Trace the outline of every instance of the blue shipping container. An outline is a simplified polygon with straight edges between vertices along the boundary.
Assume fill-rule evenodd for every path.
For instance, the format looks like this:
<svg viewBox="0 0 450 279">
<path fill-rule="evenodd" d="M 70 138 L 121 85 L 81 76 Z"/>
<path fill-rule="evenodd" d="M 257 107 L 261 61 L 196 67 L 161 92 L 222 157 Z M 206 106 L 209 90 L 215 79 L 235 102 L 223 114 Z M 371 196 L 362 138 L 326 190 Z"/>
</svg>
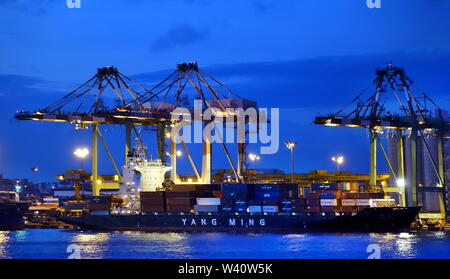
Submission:
<svg viewBox="0 0 450 279">
<path fill-rule="evenodd" d="M 312 191 L 332 190 L 338 190 L 338 184 L 336 183 L 313 183 L 312 186 Z"/>
<path fill-rule="evenodd" d="M 323 199 L 336 199 L 336 194 L 334 193 L 326 192 L 324 193 L 320 193 L 320 198 Z"/>
</svg>

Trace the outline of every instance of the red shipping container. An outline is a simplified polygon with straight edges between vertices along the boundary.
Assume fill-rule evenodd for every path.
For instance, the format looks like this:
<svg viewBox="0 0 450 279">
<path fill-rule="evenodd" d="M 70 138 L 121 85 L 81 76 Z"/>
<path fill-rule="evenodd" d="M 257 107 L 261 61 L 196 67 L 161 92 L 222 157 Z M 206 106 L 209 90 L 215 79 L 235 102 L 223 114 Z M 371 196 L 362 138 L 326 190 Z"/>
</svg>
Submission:
<svg viewBox="0 0 450 279">
<path fill-rule="evenodd" d="M 308 192 L 310 193 L 305 193 L 304 196 L 306 199 L 319 199 L 320 197 L 320 193 L 318 192 Z"/>
<path fill-rule="evenodd" d="M 342 195 L 342 199 L 357 199 L 358 197 L 358 193 L 343 192 Z"/>
<path fill-rule="evenodd" d="M 222 198 L 224 197 L 223 192 L 224 191 L 213 191 L 213 196 L 217 198 Z"/>
<path fill-rule="evenodd" d="M 340 207 L 338 206 L 322 206 L 321 208 L 321 212 L 326 212 L 333 213 L 340 212 Z"/>
<path fill-rule="evenodd" d="M 366 208 L 370 208 L 370 206 L 358 206 L 357 209 L 358 212 L 361 211 Z"/>
<path fill-rule="evenodd" d="M 357 198 L 360 199 L 369 199 L 371 198 L 370 194 L 371 196 L 371 193 L 358 193 L 358 194 Z"/>
<path fill-rule="evenodd" d="M 166 205 L 179 206 L 192 206 L 195 204 L 195 200 L 192 198 L 170 198 L 166 199 Z"/>
<path fill-rule="evenodd" d="M 165 191 L 154 191 L 152 192 L 140 192 L 140 198 L 143 199 L 162 199 L 164 196 Z"/>
<path fill-rule="evenodd" d="M 140 202 L 142 206 L 142 204 L 151 205 L 160 205 L 164 206 L 165 202 L 165 200 L 161 198 L 157 199 L 142 199 L 141 197 Z"/>
<path fill-rule="evenodd" d="M 145 205 L 141 205 L 141 211 L 144 212 L 165 212 L 165 207 L 163 206 L 157 206 Z"/>
<path fill-rule="evenodd" d="M 171 205 L 167 205 L 166 210 L 168 212 L 190 212 L 193 208 L 189 206 L 183 206 Z"/>
<path fill-rule="evenodd" d="M 355 211 L 356 211 L 356 207 L 352 206 L 341 206 L 341 212 L 347 213 L 351 213 Z"/>
<path fill-rule="evenodd" d="M 320 199 L 306 199 L 306 205 L 309 206 L 320 206 Z"/>
<path fill-rule="evenodd" d="M 306 211 L 306 212 L 311 213 L 319 213 L 320 211 L 320 206 L 307 206 Z"/>
</svg>

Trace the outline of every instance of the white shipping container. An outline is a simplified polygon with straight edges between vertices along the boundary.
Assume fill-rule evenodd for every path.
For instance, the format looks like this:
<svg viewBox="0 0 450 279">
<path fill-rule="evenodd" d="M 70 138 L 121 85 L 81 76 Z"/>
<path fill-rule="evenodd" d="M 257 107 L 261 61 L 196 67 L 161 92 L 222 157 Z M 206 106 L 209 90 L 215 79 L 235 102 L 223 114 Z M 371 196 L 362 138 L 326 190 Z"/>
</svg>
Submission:
<svg viewBox="0 0 450 279">
<path fill-rule="evenodd" d="M 373 207 L 387 207 L 396 206 L 396 202 L 395 199 L 371 199 L 370 202 L 370 206 Z"/>
<path fill-rule="evenodd" d="M 194 208 L 195 211 L 201 213 L 218 212 L 219 210 L 219 206 L 215 205 L 195 205 Z"/>
<path fill-rule="evenodd" d="M 341 202 L 342 206 L 356 206 L 356 200 L 354 199 L 342 199 Z"/>
<path fill-rule="evenodd" d="M 278 212 L 278 206 L 263 206 L 262 208 L 263 212 L 274 213 Z"/>
<path fill-rule="evenodd" d="M 260 206 L 248 206 L 248 212 L 253 213 L 263 212 L 262 211 L 262 207 Z"/>
<path fill-rule="evenodd" d="M 370 199 L 356 199 L 356 205 L 359 206 L 370 206 Z"/>
<path fill-rule="evenodd" d="M 320 205 L 323 206 L 337 206 L 338 204 L 338 203 L 337 199 L 321 199 L 320 201 Z"/>
<path fill-rule="evenodd" d="M 220 205 L 220 198 L 198 198 L 196 199 L 197 205 Z"/>
</svg>

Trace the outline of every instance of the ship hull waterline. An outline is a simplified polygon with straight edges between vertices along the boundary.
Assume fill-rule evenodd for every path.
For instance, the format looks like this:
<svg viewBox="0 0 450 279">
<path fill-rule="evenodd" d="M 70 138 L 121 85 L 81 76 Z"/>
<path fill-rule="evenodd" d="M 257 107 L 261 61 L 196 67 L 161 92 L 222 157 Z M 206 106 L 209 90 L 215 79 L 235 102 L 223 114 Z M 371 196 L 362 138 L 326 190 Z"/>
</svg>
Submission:
<svg viewBox="0 0 450 279">
<path fill-rule="evenodd" d="M 29 204 L 25 203 L 4 203 L 0 205 L 0 231 L 20 230 L 25 229 L 24 215 L 28 210 Z"/>
<path fill-rule="evenodd" d="M 135 231 L 158 232 L 225 232 L 248 233 L 290 233 L 313 232 L 390 232 L 409 231 L 411 225 L 416 219 L 421 207 L 395 207 L 393 208 L 367 208 L 356 214 L 316 213 L 277 214 L 219 213 L 150 213 L 138 215 L 84 215 L 76 217 L 64 216 L 59 217 L 61 221 L 77 226 L 82 230 L 99 231 Z"/>
</svg>

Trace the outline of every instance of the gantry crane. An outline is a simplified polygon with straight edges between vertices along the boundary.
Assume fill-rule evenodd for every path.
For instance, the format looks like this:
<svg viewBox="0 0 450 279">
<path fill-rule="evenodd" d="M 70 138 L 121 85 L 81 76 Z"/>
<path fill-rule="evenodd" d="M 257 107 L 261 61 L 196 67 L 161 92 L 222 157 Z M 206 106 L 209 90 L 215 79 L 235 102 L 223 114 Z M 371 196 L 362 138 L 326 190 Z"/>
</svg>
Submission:
<svg viewBox="0 0 450 279">
<path fill-rule="evenodd" d="M 373 81 L 374 89 L 367 98 L 366 90 L 357 95 L 350 104 L 333 114 L 316 117 L 314 123 L 327 126 L 362 127 L 368 129 L 370 133 L 370 187 L 378 187 L 376 178 L 377 170 L 377 142 L 380 147 L 387 161 L 392 175 L 399 180 L 405 180 L 405 163 L 411 164 L 411 174 L 410 183 L 411 195 L 408 204 L 417 205 L 417 193 L 418 189 L 417 176 L 417 166 L 418 162 L 417 147 L 419 138 L 423 141 L 423 145 L 430 160 L 434 172 L 438 181 L 437 188 L 444 193 L 446 192 L 443 139 L 449 131 L 449 123 L 443 116 L 443 112 L 439 107 L 427 94 L 423 93 L 419 96 L 415 96 L 412 91 L 413 83 L 402 68 L 396 67 L 390 62 L 385 68 L 376 71 L 376 77 Z M 397 172 L 393 168 L 379 137 L 386 131 L 391 131 L 395 136 L 397 147 Z M 431 133 L 438 138 L 438 163 L 434 160 L 425 136 L 426 133 Z M 409 139 L 411 152 L 410 162 L 405 161 L 404 146 L 405 133 Z M 400 107 L 400 112 L 393 112 L 388 109 L 393 103 Z M 445 212 L 445 203 L 441 198 L 440 203 L 441 213 Z M 437 113 L 433 115 L 428 107 L 430 104 L 435 107 Z M 392 103 L 390 97 L 396 97 Z"/>
<path fill-rule="evenodd" d="M 109 66 L 97 69 L 97 73 L 80 86 L 55 102 L 44 108 L 33 112 L 18 112 L 14 117 L 19 120 L 27 120 L 61 122 L 74 124 L 76 129 L 86 129 L 91 128 L 92 132 L 92 172 L 91 179 L 93 191 L 93 195 L 99 195 L 101 186 L 97 184 L 98 178 L 98 137 L 100 139 L 117 175 L 121 176 L 120 172 L 99 129 L 99 125 L 125 125 L 125 160 L 131 148 L 131 138 L 133 130 L 141 146 L 143 143 L 135 126 L 153 127 L 157 132 L 158 154 L 160 160 L 164 163 L 166 158 L 165 147 L 165 138 L 172 128 L 180 124 L 179 118 L 174 116 L 174 110 L 180 106 L 188 106 L 189 98 L 181 93 L 189 93 L 188 85 L 198 96 L 202 103 L 206 105 L 205 109 L 214 108 L 215 116 L 230 117 L 235 121 L 235 116 L 228 114 L 227 108 L 243 108 L 252 107 L 256 108 L 256 103 L 241 98 L 210 75 L 200 70 L 197 63 L 180 63 L 174 72 L 149 90 L 145 88 L 120 72 L 115 67 Z M 195 183 L 202 183 L 207 184 L 211 182 L 211 142 L 205 140 L 203 144 L 202 171 L 200 176 L 185 144 L 181 142 L 198 179 Z M 236 175 L 237 181 L 244 181 L 245 143 L 238 143 L 238 168 L 236 168 L 224 143 L 222 143 L 226 156 Z M 170 137 L 172 176 L 173 183 L 180 183 L 176 171 L 176 147 L 177 139 Z M 107 90 L 114 92 L 116 96 L 115 100 L 106 94 Z M 214 117 L 208 122 L 214 122 Z M 244 126 L 251 122 L 247 121 Z"/>
</svg>

